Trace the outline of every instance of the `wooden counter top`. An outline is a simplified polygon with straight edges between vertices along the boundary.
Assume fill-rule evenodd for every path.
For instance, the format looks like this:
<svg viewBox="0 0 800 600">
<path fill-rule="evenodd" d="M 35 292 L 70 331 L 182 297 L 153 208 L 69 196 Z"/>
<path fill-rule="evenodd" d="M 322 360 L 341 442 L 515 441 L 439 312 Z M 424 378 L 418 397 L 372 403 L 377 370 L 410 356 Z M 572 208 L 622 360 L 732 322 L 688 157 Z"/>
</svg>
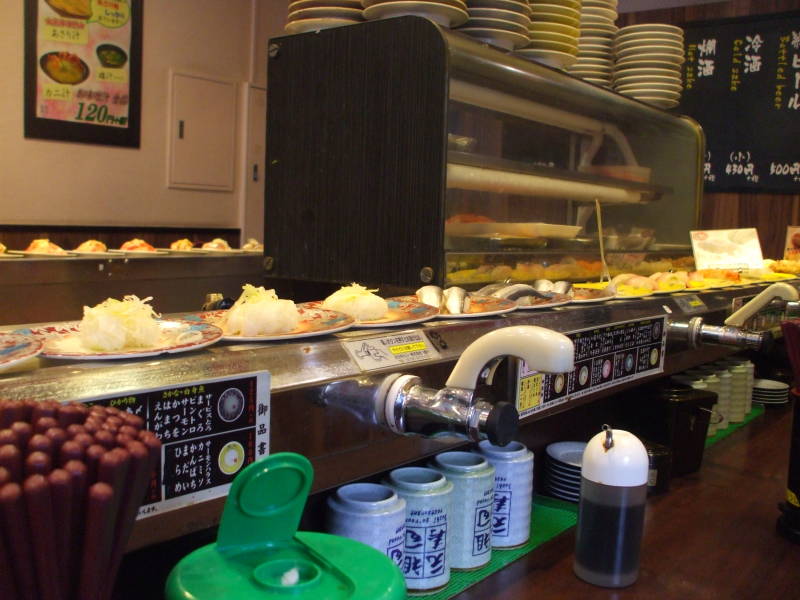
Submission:
<svg viewBox="0 0 800 600">
<path fill-rule="evenodd" d="M 499 600 L 633 599 L 644 598 L 658 600 L 800 598 L 800 546 L 785 540 L 776 533 L 777 505 L 783 498 L 786 486 L 791 408 L 767 408 L 764 416 L 707 450 L 701 470 L 694 474 L 673 480 L 668 493 L 651 499 L 648 503 L 639 579 L 633 586 L 619 590 L 599 588 L 579 580 L 573 573 L 574 530 L 565 533 L 456 597 L 460 600 L 494 599 Z"/>
</svg>

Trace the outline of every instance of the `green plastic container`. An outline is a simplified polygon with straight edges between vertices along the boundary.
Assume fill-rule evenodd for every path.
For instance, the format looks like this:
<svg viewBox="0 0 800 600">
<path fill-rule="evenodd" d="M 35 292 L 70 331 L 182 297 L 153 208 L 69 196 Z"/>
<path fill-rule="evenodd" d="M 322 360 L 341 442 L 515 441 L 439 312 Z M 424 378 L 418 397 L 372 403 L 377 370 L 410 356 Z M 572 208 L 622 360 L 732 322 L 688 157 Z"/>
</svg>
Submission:
<svg viewBox="0 0 800 600">
<path fill-rule="evenodd" d="M 406 598 L 404 579 L 399 569 L 387 556 L 360 542 L 332 535 L 297 530 L 313 477 L 313 468 L 305 457 L 292 453 L 280 453 L 265 458 L 247 467 L 233 482 L 223 512 L 216 543 L 201 548 L 184 557 L 172 570 L 166 584 L 166 600 L 219 600 L 228 598 L 239 600 L 280 598 L 326 600 L 397 600 Z"/>
</svg>

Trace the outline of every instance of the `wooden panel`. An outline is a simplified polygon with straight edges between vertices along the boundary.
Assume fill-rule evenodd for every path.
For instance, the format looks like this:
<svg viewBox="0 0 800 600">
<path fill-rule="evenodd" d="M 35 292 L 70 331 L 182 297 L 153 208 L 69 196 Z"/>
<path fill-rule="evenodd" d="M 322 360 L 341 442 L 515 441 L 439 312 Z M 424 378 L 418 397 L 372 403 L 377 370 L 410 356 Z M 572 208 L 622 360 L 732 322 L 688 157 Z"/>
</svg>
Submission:
<svg viewBox="0 0 800 600">
<path fill-rule="evenodd" d="M 444 170 L 446 86 L 446 49 L 437 28 L 424 19 L 402 17 L 274 39 L 280 50 L 269 61 L 265 252 L 275 258 L 275 275 L 305 280 L 415 285 L 422 267 L 431 266 L 440 280 Z M 352 252 L 370 247 L 374 252 Z"/>
<path fill-rule="evenodd" d="M 704 195 L 699 224 L 704 228 L 724 228 L 757 227 L 765 258 L 777 258 L 782 257 L 786 225 L 800 225 L 800 195 L 717 193 Z M 620 27 L 640 23 L 670 23 L 678 25 L 688 22 L 782 12 L 800 9 L 800 0 L 736 0 L 695 6 L 622 14 L 617 22 Z"/>
</svg>

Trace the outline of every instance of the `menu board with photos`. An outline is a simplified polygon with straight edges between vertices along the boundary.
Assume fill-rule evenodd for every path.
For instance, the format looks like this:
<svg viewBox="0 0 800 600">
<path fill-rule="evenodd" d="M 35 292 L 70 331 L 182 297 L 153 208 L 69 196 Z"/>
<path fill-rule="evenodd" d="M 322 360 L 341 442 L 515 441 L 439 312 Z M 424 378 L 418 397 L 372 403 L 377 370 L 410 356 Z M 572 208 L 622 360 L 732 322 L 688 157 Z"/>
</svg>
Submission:
<svg viewBox="0 0 800 600">
<path fill-rule="evenodd" d="M 139 141 L 141 58 L 142 0 L 26 0 L 25 85 L 25 136 L 29 137 L 138 147 Z"/>
<path fill-rule="evenodd" d="M 800 193 L 800 145 L 797 140 L 800 129 L 800 11 L 764 16 L 685 24 L 684 90 L 679 111 L 697 120 L 703 128 L 706 136 L 704 175 L 706 191 L 761 191 L 777 193 Z"/>
</svg>

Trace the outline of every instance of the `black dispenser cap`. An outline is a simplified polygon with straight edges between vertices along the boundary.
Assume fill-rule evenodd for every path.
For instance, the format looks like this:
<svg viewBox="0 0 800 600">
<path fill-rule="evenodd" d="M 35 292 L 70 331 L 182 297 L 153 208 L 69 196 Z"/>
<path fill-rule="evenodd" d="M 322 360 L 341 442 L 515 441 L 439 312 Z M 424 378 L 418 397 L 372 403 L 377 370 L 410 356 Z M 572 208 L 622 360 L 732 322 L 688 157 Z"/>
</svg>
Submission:
<svg viewBox="0 0 800 600">
<path fill-rule="evenodd" d="M 495 404 L 487 417 L 486 426 L 487 437 L 492 444 L 498 446 L 505 446 L 514 439 L 518 429 L 519 416 L 515 407 L 512 403 L 500 401 Z"/>
</svg>

